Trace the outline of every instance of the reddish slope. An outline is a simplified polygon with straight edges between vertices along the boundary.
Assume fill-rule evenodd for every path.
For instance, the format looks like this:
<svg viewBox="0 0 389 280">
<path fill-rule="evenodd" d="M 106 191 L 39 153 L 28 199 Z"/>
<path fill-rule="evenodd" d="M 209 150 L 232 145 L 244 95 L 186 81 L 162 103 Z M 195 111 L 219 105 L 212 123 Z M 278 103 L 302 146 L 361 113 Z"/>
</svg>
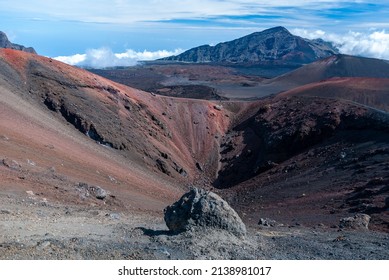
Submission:
<svg viewBox="0 0 389 280">
<path fill-rule="evenodd" d="M 280 92 L 287 91 L 297 87 L 312 83 L 316 83 L 325 80 L 336 77 L 352 77 L 375 78 L 389 78 L 389 62 L 383 60 L 345 55 L 335 55 L 306 65 L 276 78 L 265 81 L 258 86 L 261 94 L 276 94 Z"/>
<path fill-rule="evenodd" d="M 135 201 L 137 205 L 150 209 L 159 208 L 175 199 L 180 193 L 178 189 L 200 178 L 202 182 L 213 181 L 218 166 L 220 136 L 226 132 L 232 121 L 247 110 L 252 110 L 253 106 L 245 103 L 233 104 L 225 103 L 222 110 L 216 108 L 214 103 L 199 100 L 179 99 L 157 96 L 121 85 L 92 74 L 86 71 L 43 57 L 11 50 L 2 49 L 0 53 L 0 81 L 2 97 L 2 115 L 0 132 L 16 142 L 8 141 L 6 150 L 1 149 L 3 157 L 25 162 L 29 159 L 47 168 L 54 166 L 57 172 L 66 177 L 68 182 L 84 181 L 105 186 L 111 190 L 120 182 L 120 190 L 113 190 L 112 193 L 125 192 L 136 200 L 138 196 L 150 196 L 150 202 Z M 26 155 L 20 154 L 19 145 L 28 151 Z M 51 185 L 59 184 L 53 178 Z"/>
<path fill-rule="evenodd" d="M 324 81 L 310 84 L 293 89 L 279 95 L 282 96 L 314 96 L 330 98 L 336 98 L 348 100 L 382 110 L 389 111 L 389 79 L 365 78 L 334 78 Z"/>
</svg>

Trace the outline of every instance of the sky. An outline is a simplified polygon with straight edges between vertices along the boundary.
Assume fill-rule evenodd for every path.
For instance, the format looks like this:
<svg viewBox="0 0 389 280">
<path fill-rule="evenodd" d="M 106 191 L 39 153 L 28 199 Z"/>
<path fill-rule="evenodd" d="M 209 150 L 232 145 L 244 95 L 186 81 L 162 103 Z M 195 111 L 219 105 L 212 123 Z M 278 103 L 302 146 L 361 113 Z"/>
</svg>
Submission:
<svg viewBox="0 0 389 280">
<path fill-rule="evenodd" d="M 309 39 L 320 38 L 335 43 L 342 53 L 385 59 L 389 59 L 389 0 L 365 0 L 347 1 L 315 0 L 311 1 L 303 0 L 257 1 L 245 0 L 198 0 L 194 1 L 182 0 L 92 0 L 58 0 L 54 1 L 44 0 L 0 0 L 0 30 L 6 33 L 12 42 L 33 47 L 39 54 L 57 59 L 73 65 L 96 67 L 123 66 L 134 65 L 137 61 L 154 59 L 179 53 L 190 48 L 205 44 L 214 45 L 218 43 L 235 39 L 258 31 L 277 26 L 284 26 L 293 34 Z"/>
</svg>

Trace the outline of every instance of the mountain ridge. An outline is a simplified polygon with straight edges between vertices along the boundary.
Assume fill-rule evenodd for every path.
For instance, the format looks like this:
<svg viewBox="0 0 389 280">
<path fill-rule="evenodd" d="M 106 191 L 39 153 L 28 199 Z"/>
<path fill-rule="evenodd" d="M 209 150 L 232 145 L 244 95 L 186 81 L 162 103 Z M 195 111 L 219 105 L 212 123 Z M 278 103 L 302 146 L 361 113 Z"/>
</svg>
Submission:
<svg viewBox="0 0 389 280">
<path fill-rule="evenodd" d="M 26 47 L 22 45 L 17 44 L 10 42 L 7 36 L 4 32 L 0 31 L 0 48 L 4 48 L 17 50 L 24 51 L 30 53 L 37 54 L 34 48 L 30 47 Z"/>
<path fill-rule="evenodd" d="M 264 62 L 295 63 L 302 64 L 309 63 L 339 53 L 338 50 L 329 43 L 322 40 L 309 40 L 298 36 L 292 35 L 285 27 L 279 26 L 259 32 L 256 32 L 234 40 L 221 43 L 214 46 L 204 45 L 190 49 L 179 55 L 160 59 L 160 61 L 191 62 L 200 63 L 215 62 L 238 63 L 255 63 Z"/>
</svg>

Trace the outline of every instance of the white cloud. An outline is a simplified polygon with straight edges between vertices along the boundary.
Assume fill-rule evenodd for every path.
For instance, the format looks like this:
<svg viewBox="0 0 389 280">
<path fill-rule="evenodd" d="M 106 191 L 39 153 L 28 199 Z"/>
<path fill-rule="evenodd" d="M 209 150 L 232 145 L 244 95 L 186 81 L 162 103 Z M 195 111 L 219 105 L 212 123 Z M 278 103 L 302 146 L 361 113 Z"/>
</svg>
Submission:
<svg viewBox="0 0 389 280">
<path fill-rule="evenodd" d="M 153 60 L 181 53 L 184 50 L 178 49 L 174 51 L 161 50 L 155 51 L 149 51 L 145 50 L 142 52 L 138 52 L 131 49 L 126 50 L 126 52 L 122 53 L 114 53 L 111 49 L 107 48 L 100 48 L 98 49 L 93 49 L 87 50 L 85 54 L 77 54 L 69 56 L 62 56 L 54 57 L 54 59 L 61 61 L 68 64 L 73 65 L 85 67 L 98 68 L 103 68 L 119 66 L 131 66 L 135 65 L 140 61 Z"/>
<path fill-rule="evenodd" d="M 74 54 L 76 55 L 68 56 L 60 56 L 53 58 L 55 59 L 68 64 L 72 65 L 76 65 L 86 60 L 86 54 Z"/>
<path fill-rule="evenodd" d="M 389 34 L 384 30 L 379 31 L 373 30 L 367 33 L 358 32 L 354 32 L 350 31 L 344 34 L 338 34 L 330 33 L 320 30 L 311 31 L 307 30 L 299 29 L 295 29 L 291 32 L 302 37 L 310 39 L 321 38 L 327 41 L 334 43 L 339 49 L 341 53 L 361 56 L 377 58 L 384 59 L 389 59 Z"/>
</svg>

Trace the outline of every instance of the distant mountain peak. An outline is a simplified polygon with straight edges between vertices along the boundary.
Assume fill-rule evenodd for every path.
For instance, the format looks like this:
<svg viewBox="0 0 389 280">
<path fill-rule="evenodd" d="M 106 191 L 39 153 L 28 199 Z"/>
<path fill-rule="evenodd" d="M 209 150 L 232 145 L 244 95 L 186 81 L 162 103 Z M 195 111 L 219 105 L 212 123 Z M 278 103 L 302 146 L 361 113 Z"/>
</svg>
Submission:
<svg viewBox="0 0 389 280">
<path fill-rule="evenodd" d="M 272 33 L 283 32 L 291 34 L 289 31 L 289 30 L 282 26 L 275 26 L 277 27 L 270 28 L 263 31 L 262 32 Z"/>
<path fill-rule="evenodd" d="M 31 47 L 27 47 L 17 44 L 15 44 L 10 42 L 7 36 L 4 32 L 0 31 L 0 48 L 4 48 L 18 50 L 36 54 L 36 51 Z"/>
<path fill-rule="evenodd" d="M 303 64 L 309 63 L 339 53 L 338 50 L 329 43 L 322 40 L 309 40 L 291 34 L 285 27 L 277 26 L 260 32 L 256 32 L 228 42 L 220 43 L 214 46 L 205 45 L 191 49 L 179 55 L 161 59 L 167 61 L 202 63 L 212 62 L 219 63 L 280 63 Z"/>
</svg>

